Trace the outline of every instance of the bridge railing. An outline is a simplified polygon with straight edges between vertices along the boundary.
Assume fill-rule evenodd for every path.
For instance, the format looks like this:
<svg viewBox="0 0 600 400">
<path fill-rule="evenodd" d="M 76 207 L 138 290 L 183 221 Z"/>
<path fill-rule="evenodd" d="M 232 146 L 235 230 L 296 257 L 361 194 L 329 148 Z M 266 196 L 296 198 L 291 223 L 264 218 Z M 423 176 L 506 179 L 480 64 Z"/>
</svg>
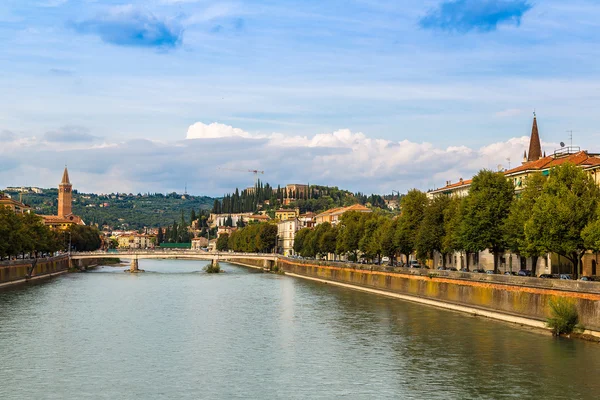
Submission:
<svg viewBox="0 0 600 400">
<path fill-rule="evenodd" d="M 82 256 L 92 256 L 113 257 L 117 258 L 124 255 L 130 256 L 134 255 L 204 255 L 210 257 L 221 257 L 225 258 L 233 256 L 237 257 L 241 256 L 256 257 L 276 257 L 280 255 L 272 253 L 254 253 L 232 252 L 210 252 L 199 250 L 187 250 L 173 249 L 149 250 L 143 249 L 145 250 L 130 250 L 108 251 L 76 252 L 71 253 L 73 257 Z"/>
</svg>

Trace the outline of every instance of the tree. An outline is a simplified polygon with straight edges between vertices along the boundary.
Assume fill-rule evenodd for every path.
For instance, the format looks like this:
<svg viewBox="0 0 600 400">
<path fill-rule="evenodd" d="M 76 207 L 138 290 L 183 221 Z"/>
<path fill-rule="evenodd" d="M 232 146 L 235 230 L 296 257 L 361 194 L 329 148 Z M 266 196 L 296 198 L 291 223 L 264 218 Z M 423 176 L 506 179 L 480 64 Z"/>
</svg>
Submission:
<svg viewBox="0 0 600 400">
<path fill-rule="evenodd" d="M 164 240 L 163 231 L 161 227 L 159 227 L 157 231 L 157 235 L 156 240 L 158 245 L 160 245 Z"/>
<path fill-rule="evenodd" d="M 405 255 L 407 262 L 410 255 L 415 249 L 415 239 L 422 221 L 424 217 L 425 209 L 428 200 L 426 194 L 416 189 L 411 189 L 403 198 L 400 205 L 401 213 L 396 228 L 395 239 L 395 245 L 399 252 Z"/>
<path fill-rule="evenodd" d="M 599 189 L 590 177 L 583 170 L 572 164 L 566 163 L 552 169 L 538 199 L 533 208 L 531 216 L 525 226 L 525 236 L 530 245 L 546 252 L 554 252 L 568 259 L 574 266 L 574 274 L 576 279 L 581 272 L 581 259 L 586 249 L 584 237 L 590 241 L 593 228 L 589 228 L 584 232 L 585 227 L 597 219 L 597 210 L 600 194 Z"/>
<path fill-rule="evenodd" d="M 456 251 L 460 251 L 464 250 L 464 246 L 462 244 L 460 233 L 460 228 L 465 201 L 464 198 L 451 197 L 447 206 L 444 212 L 444 217 L 443 221 L 444 227 L 444 235 L 442 239 L 442 254 L 447 255 Z"/>
<path fill-rule="evenodd" d="M 433 259 L 434 252 L 442 253 L 445 266 L 445 256 L 442 252 L 443 247 L 442 242 L 445 235 L 444 217 L 444 213 L 450 202 L 449 198 L 445 196 L 438 196 L 428 203 L 425 209 L 424 217 L 419 228 L 415 244 L 418 258 L 426 258 Z"/>
<path fill-rule="evenodd" d="M 295 253 L 304 256 L 304 252 L 306 244 L 306 240 L 309 236 L 312 231 L 311 229 L 307 228 L 301 228 L 295 235 L 293 248 Z"/>
<path fill-rule="evenodd" d="M 394 239 L 396 228 L 396 220 L 388 219 L 382 224 L 378 228 L 378 232 L 375 234 L 381 239 L 381 249 L 382 253 L 390 259 L 391 264 L 396 257 L 397 249 L 394 243 Z"/>
<path fill-rule="evenodd" d="M 381 260 L 382 246 L 382 231 L 378 228 L 384 225 L 386 218 L 380 215 L 375 215 L 371 214 L 365 218 L 363 233 L 359 245 L 359 249 L 363 252 L 365 256 L 371 259 L 377 258 L 377 260 Z"/>
<path fill-rule="evenodd" d="M 336 249 L 338 254 L 348 253 L 352 253 L 355 261 L 358 257 L 359 243 L 363 233 L 362 218 L 362 213 L 355 211 L 350 211 L 343 214 L 340 218 L 339 231 Z"/>
<path fill-rule="evenodd" d="M 461 235 L 465 249 L 470 252 L 478 252 L 487 249 L 494 254 L 494 272 L 498 271 L 499 254 L 506 248 L 503 225 L 509 213 L 514 194 L 514 189 L 511 181 L 507 180 L 503 173 L 486 170 L 482 170 L 473 178 L 469 193 L 465 200 L 464 213 L 461 225 Z"/>
<path fill-rule="evenodd" d="M 526 240 L 525 233 L 525 224 L 532 214 L 533 208 L 542 192 L 546 178 L 540 173 L 534 173 L 529 176 L 525 183 L 525 188 L 513 202 L 510 208 L 509 214 L 503 225 L 503 234 L 507 249 L 514 253 L 524 257 L 532 257 L 532 274 L 536 276 L 537 258 L 543 254 L 543 249 L 538 248 L 532 243 Z"/>
<path fill-rule="evenodd" d="M 216 247 L 217 251 L 228 251 L 229 249 L 229 235 L 228 233 L 224 233 L 219 236 L 217 240 Z"/>
</svg>

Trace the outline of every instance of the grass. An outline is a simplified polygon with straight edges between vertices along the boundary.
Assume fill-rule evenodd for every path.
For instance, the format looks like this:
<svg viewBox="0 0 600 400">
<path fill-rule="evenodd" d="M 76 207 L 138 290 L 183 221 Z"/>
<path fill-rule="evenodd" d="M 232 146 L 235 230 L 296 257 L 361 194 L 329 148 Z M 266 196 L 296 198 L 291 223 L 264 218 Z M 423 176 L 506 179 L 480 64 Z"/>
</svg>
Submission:
<svg viewBox="0 0 600 400">
<path fill-rule="evenodd" d="M 552 329 L 554 335 L 569 334 L 573 332 L 578 326 L 579 319 L 577 310 L 574 304 L 567 299 L 558 297 L 556 300 L 550 300 L 549 304 L 551 311 L 551 316 L 548 318 L 546 323 L 548 327 Z"/>
</svg>

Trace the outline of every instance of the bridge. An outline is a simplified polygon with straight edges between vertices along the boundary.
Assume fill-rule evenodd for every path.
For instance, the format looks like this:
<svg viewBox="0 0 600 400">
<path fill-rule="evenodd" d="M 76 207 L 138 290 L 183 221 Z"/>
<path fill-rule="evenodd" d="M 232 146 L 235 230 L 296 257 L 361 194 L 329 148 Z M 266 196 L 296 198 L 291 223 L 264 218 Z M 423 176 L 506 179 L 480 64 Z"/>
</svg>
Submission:
<svg viewBox="0 0 600 400">
<path fill-rule="evenodd" d="M 210 261 L 214 264 L 220 261 L 253 260 L 262 261 L 263 268 L 269 269 L 274 266 L 280 254 L 262 253 L 245 253 L 223 252 L 212 252 L 188 250 L 136 250 L 132 251 L 105 252 L 105 251 L 71 253 L 70 258 L 71 262 L 76 260 L 93 259 L 106 259 L 110 258 L 131 259 L 130 273 L 139 271 L 138 266 L 138 259 L 170 259 L 203 260 Z"/>
</svg>

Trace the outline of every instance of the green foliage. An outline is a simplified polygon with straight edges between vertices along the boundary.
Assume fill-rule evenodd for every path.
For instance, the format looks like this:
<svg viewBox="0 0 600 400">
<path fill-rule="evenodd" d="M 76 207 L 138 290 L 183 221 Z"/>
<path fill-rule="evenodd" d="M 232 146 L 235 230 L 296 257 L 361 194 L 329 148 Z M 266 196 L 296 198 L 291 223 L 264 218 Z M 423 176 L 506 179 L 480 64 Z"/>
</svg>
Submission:
<svg viewBox="0 0 600 400">
<path fill-rule="evenodd" d="M 411 190 L 402 198 L 400 206 L 402 211 L 397 223 L 395 235 L 395 245 L 399 252 L 407 257 L 415 250 L 416 237 L 424 217 L 426 208 L 428 201 L 426 194 L 418 190 Z"/>
<path fill-rule="evenodd" d="M 573 303 L 567 299 L 562 297 L 549 301 L 549 305 L 551 310 L 551 316 L 548 318 L 546 323 L 548 327 L 552 329 L 555 335 L 568 334 L 572 332 L 577 326 L 579 321 L 577 309 Z"/>
<path fill-rule="evenodd" d="M 123 228 L 135 230 L 146 227 L 166 226 L 176 219 L 180 217 L 182 211 L 188 213 L 192 210 L 199 210 L 208 211 L 214 199 L 204 196 L 184 196 L 175 193 L 165 194 L 158 193 L 136 194 L 117 193 L 107 194 L 80 193 L 73 190 L 73 213 L 81 217 L 89 225 L 96 224 L 101 228 L 104 224 L 114 228 Z M 32 206 L 36 213 L 46 215 L 57 215 L 57 189 L 44 189 L 42 193 L 29 193 L 24 195 L 24 202 Z"/>
<path fill-rule="evenodd" d="M 68 230 L 71 234 L 71 241 L 72 251 L 92 251 L 96 250 L 100 248 L 102 244 L 100 233 L 97 227 L 93 226 L 71 225 Z"/>
<path fill-rule="evenodd" d="M 482 170 L 473 179 L 468 196 L 466 198 L 460 229 L 461 241 L 465 249 L 470 252 L 478 252 L 487 249 L 494 253 L 494 270 L 497 271 L 498 265 L 498 254 L 506 248 L 503 225 L 509 213 L 514 194 L 514 189 L 512 184 L 502 173 Z"/>
<path fill-rule="evenodd" d="M 42 219 L 34 214 L 16 214 L 8 208 L 0 206 L 0 259 L 7 257 L 16 256 L 20 254 L 28 254 L 35 257 L 46 254 L 50 254 L 62 248 L 60 238 L 57 234 L 44 225 Z"/>
<path fill-rule="evenodd" d="M 450 198 L 445 196 L 441 196 L 434 199 L 428 203 L 425 209 L 423 219 L 418 231 L 415 244 L 418 259 L 432 258 L 434 251 L 442 252 L 443 248 L 443 240 L 445 233 L 444 214 L 450 202 Z"/>
<path fill-rule="evenodd" d="M 219 236 L 217 240 L 216 247 L 217 251 L 228 251 L 229 249 L 228 243 L 229 241 L 229 235 L 228 233 L 224 233 Z"/>
<path fill-rule="evenodd" d="M 600 195 L 600 191 L 591 178 L 581 169 L 571 164 L 566 163 L 558 167 L 552 169 L 533 208 L 530 216 L 525 225 L 525 238 L 533 248 L 546 252 L 554 252 L 563 256 L 571 261 L 576 266 L 575 275 L 580 273 L 581 259 L 586 249 L 583 237 L 587 237 L 589 244 L 593 227 L 584 233 L 586 226 L 597 219 L 597 211 Z"/>
<path fill-rule="evenodd" d="M 218 262 L 214 262 L 216 263 L 211 263 L 204 268 L 204 270 L 208 273 L 219 273 L 222 271 Z"/>
<path fill-rule="evenodd" d="M 276 245 L 277 241 L 277 226 L 270 223 L 258 223 L 256 224 L 250 224 L 233 232 L 229 237 L 228 242 L 228 248 L 236 252 L 265 253 L 272 252 Z"/>
<path fill-rule="evenodd" d="M 465 200 L 457 197 L 451 197 L 444 211 L 443 215 L 444 233 L 441 244 L 442 245 L 441 250 L 444 255 L 455 251 L 459 251 L 464 249 L 461 239 L 460 232 L 460 227 L 464 208 Z"/>
</svg>

